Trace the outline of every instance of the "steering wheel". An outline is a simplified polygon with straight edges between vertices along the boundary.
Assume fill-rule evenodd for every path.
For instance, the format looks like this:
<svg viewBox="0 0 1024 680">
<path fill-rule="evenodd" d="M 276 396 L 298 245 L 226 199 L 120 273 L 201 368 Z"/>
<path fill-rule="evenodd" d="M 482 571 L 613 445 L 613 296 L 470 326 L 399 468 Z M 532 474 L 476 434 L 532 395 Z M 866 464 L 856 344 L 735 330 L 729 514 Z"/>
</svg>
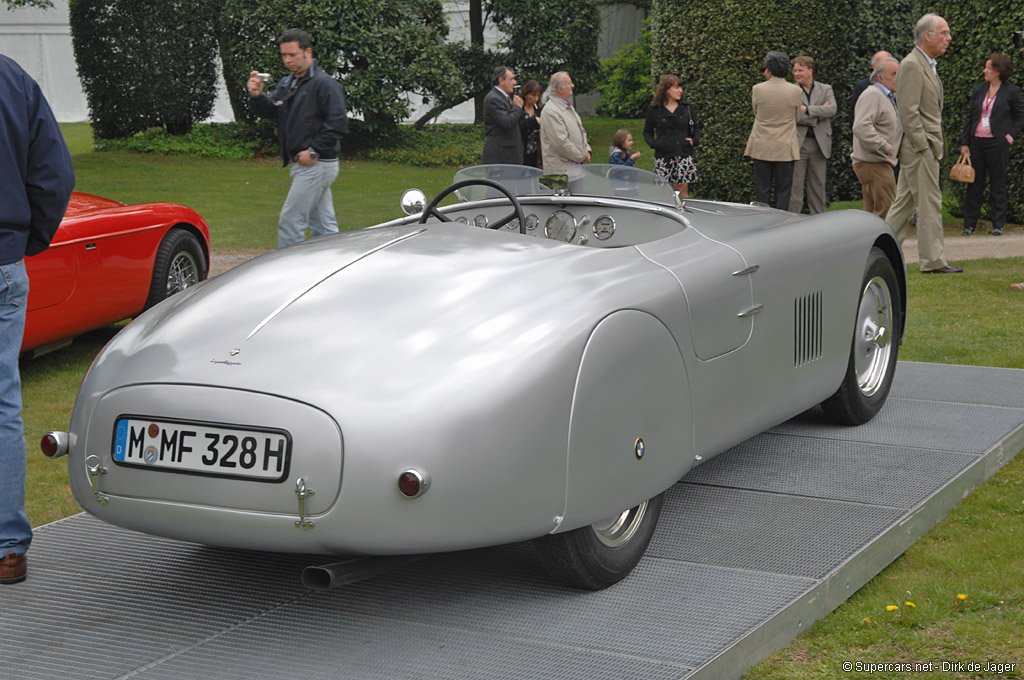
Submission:
<svg viewBox="0 0 1024 680">
<path fill-rule="evenodd" d="M 499 229 L 514 219 L 518 218 L 521 234 L 526 234 L 525 216 L 521 205 L 513 193 L 497 182 L 486 179 L 481 178 L 465 180 L 455 183 L 438 193 L 422 213 L 419 223 L 424 224 L 431 215 L 444 222 L 449 222 L 453 221 L 438 210 L 437 206 L 441 200 L 457 190 L 467 186 L 476 185 L 486 186 L 497 190 L 510 200 L 514 209 L 513 212 L 492 224 L 486 226 L 490 229 Z"/>
</svg>

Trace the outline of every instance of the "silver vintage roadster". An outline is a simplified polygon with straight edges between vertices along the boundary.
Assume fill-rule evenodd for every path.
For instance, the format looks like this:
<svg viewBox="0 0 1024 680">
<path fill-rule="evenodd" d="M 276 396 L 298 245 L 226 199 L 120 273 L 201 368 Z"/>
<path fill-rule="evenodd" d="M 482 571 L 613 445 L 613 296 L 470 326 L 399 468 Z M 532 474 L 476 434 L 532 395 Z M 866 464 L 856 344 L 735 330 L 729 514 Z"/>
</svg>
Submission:
<svg viewBox="0 0 1024 680">
<path fill-rule="evenodd" d="M 421 212 L 371 228 L 312 240 L 260 257 L 163 302 L 126 327 L 97 357 L 81 387 L 69 432 L 48 434 L 42 445 L 51 457 L 67 453 L 72 489 L 82 508 L 107 522 L 152 534 L 236 548 L 351 556 L 393 556 L 459 550 L 531 539 L 552 575 L 570 584 L 598 590 L 624 578 L 641 558 L 658 521 L 664 491 L 698 463 L 819 403 L 836 422 L 853 425 L 870 420 L 886 402 L 905 316 L 906 282 L 900 247 L 886 223 L 862 211 L 842 211 L 807 217 L 758 206 L 680 199 L 651 172 L 590 164 L 573 168 L 561 190 L 538 170 L 511 165 L 467 168 L 428 205 L 423 194 L 407 194 L 405 202 Z M 462 200 L 441 206 L 452 193 Z"/>
</svg>

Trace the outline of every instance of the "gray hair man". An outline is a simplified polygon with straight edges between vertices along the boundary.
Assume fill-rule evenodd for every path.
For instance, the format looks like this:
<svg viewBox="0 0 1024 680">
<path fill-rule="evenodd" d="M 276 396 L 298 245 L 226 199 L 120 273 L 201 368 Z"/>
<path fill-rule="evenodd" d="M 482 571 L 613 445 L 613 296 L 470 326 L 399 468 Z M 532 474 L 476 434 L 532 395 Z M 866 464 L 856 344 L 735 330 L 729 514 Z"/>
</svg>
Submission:
<svg viewBox="0 0 1024 680">
<path fill-rule="evenodd" d="M 849 124 L 852 128 L 854 121 L 854 116 L 856 104 L 860 96 L 873 82 L 869 78 L 864 78 L 857 81 L 854 86 L 851 96 L 849 112 Z M 880 50 L 873 55 L 871 63 L 872 73 L 876 70 L 884 58 L 892 58 L 892 56 L 888 51 Z"/>
<path fill-rule="evenodd" d="M 567 72 L 557 72 L 551 76 L 547 93 L 549 101 L 543 110 L 540 132 L 544 171 L 551 174 L 565 174 L 570 166 L 589 162 L 591 158 L 591 149 L 580 118 L 571 102 L 574 86 L 571 78 Z"/>
<path fill-rule="evenodd" d="M 895 92 L 895 84 L 900 63 L 892 57 L 884 57 L 870 75 L 870 85 L 862 94 L 855 109 L 853 129 L 853 151 L 851 155 L 854 170 L 861 184 L 865 210 L 884 218 L 888 212 L 896 193 L 896 183 L 894 168 L 898 161 L 898 145 L 901 129 Z"/>
<path fill-rule="evenodd" d="M 910 220 L 916 209 L 919 264 L 922 273 L 961 273 L 963 268 L 949 265 L 944 256 L 944 242 L 942 218 L 942 196 L 939 181 L 939 162 L 945 155 L 945 136 L 942 126 L 943 88 L 937 72 L 937 58 L 943 55 L 951 42 L 951 33 L 947 22 L 940 15 L 928 14 L 920 18 L 915 28 L 915 46 L 901 62 L 896 81 L 896 95 L 902 132 L 899 148 L 901 169 L 895 197 L 886 218 L 902 244 L 908 234 Z"/>
</svg>

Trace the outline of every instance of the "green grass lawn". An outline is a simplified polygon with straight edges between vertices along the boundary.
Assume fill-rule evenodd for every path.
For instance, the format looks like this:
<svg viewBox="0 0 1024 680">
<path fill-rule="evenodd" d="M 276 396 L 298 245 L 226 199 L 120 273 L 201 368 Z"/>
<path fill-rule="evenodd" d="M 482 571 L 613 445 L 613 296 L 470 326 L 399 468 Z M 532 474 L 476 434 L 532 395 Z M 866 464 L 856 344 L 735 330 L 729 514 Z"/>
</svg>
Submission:
<svg viewBox="0 0 1024 680">
<path fill-rule="evenodd" d="M 1024 655 L 1024 456 L 1018 456 L 909 550 L 829 616 L 816 623 L 791 645 L 752 668 L 749 679 L 904 678 L 906 673 L 842 673 L 841 662 L 916 661 L 1017 662 L 1017 673 L 997 677 L 1019 677 Z M 87 126 L 63 126 L 74 154 L 79 189 L 127 202 L 166 200 L 183 203 L 198 210 L 209 221 L 215 249 L 274 247 L 277 215 L 288 185 L 288 174 L 276 162 L 203 160 L 91 151 Z M 1024 294 L 1008 290 L 1008 282 L 1024 280 L 1024 256 L 1010 258 L 972 261 L 967 272 L 959 276 L 909 276 L 909 320 L 900 358 L 906 360 L 1024 369 Z M 71 347 L 22 363 L 29 462 L 28 513 L 36 526 L 79 511 L 68 489 L 65 463 L 45 461 L 35 445 L 46 430 L 67 428 L 77 388 L 91 360 L 117 329 L 103 329 L 77 339 Z M 451 182 L 452 168 L 417 168 L 373 162 L 345 162 L 334 192 L 339 218 L 346 228 L 359 228 L 401 215 L 397 201 L 403 189 L 416 185 L 431 195 Z M 627 126 L 638 140 L 642 121 L 585 120 L 598 161 L 617 128 Z M 933 674 L 935 678 L 995 678 L 985 673 Z"/>
</svg>

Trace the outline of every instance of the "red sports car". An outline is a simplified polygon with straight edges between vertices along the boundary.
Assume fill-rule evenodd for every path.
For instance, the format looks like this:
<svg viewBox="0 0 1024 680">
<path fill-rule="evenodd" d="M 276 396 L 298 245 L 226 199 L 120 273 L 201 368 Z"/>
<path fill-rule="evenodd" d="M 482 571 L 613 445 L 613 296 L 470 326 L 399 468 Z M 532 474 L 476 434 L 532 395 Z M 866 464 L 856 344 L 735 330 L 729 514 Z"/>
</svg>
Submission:
<svg viewBox="0 0 1024 680">
<path fill-rule="evenodd" d="M 208 226 L 201 216 L 189 208 L 167 203 L 129 205 L 76 191 L 48 251 L 26 259 L 30 282 L 26 326 L 22 350 L 46 351 L 67 344 L 75 335 L 135 316 L 171 295 L 205 279 L 208 273 L 210 252 Z"/>
</svg>

